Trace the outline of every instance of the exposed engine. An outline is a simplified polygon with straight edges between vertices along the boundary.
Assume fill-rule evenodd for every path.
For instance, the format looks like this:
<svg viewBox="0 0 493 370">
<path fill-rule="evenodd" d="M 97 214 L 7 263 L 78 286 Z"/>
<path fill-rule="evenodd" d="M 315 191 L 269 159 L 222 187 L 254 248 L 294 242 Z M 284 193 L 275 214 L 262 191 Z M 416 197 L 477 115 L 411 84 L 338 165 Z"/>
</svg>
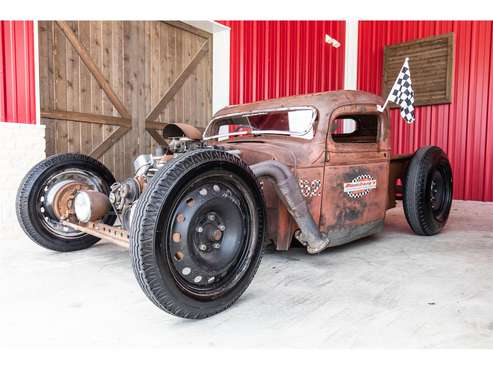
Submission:
<svg viewBox="0 0 493 370">
<path fill-rule="evenodd" d="M 135 177 L 129 178 L 122 182 L 117 182 L 112 185 L 109 197 L 110 202 L 114 210 L 117 214 L 123 227 L 128 230 L 130 226 L 132 217 L 136 202 L 144 190 L 149 181 L 154 175 L 167 161 L 180 154 L 180 152 L 173 152 L 169 154 L 159 155 L 162 148 L 159 147 L 157 155 L 145 154 L 140 155 L 135 159 L 133 164 L 135 173 Z M 180 146 L 179 149 L 182 150 L 184 146 Z"/>
<path fill-rule="evenodd" d="M 117 214 L 122 225 L 127 231 L 130 227 L 133 213 L 138 199 L 153 176 L 166 162 L 191 150 L 209 147 L 206 143 L 201 140 L 201 135 L 198 130 L 187 125 L 177 124 L 169 124 L 163 131 L 163 135 L 168 141 L 167 148 L 157 147 L 155 154 L 142 154 L 135 159 L 133 164 L 135 173 L 135 177 L 129 178 L 122 182 L 117 182 L 112 185 L 109 200 L 113 209 Z"/>
<path fill-rule="evenodd" d="M 201 140 L 202 136 L 199 130 L 191 126 L 183 124 L 168 124 L 163 131 L 163 135 L 167 142 L 167 147 L 158 146 L 154 154 L 142 154 L 135 159 L 133 164 L 135 173 L 134 177 L 113 184 L 108 197 L 103 193 L 80 190 L 74 202 L 75 213 L 81 222 L 95 222 L 99 220 L 111 210 L 116 214 L 121 225 L 125 230 L 129 230 L 136 205 L 139 198 L 152 178 L 167 162 L 192 150 L 204 148 L 211 148 L 220 149 L 220 147 L 212 146 Z"/>
<path fill-rule="evenodd" d="M 203 148 L 208 147 L 204 142 L 181 137 L 177 138 L 172 138 L 170 142 L 169 141 L 168 151 L 176 156 L 177 154 L 184 153 L 191 150 Z"/>
<path fill-rule="evenodd" d="M 133 177 L 135 178 L 130 178 L 121 183 L 117 182 L 112 185 L 109 197 L 110 202 L 114 210 L 117 214 L 123 227 L 128 230 L 129 228 L 133 210 L 133 208 L 143 189 L 143 185 L 140 181 L 140 177 Z"/>
</svg>

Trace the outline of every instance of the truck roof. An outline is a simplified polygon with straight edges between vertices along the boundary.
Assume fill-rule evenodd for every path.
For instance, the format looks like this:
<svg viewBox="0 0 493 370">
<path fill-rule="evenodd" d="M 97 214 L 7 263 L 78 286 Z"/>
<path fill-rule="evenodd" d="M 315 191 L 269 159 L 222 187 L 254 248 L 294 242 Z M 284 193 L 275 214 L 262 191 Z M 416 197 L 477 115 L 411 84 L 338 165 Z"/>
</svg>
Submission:
<svg viewBox="0 0 493 370">
<path fill-rule="evenodd" d="M 311 106 L 317 109 L 320 113 L 323 112 L 327 113 L 341 106 L 352 104 L 378 104 L 383 105 L 384 99 L 377 95 L 363 91 L 351 90 L 339 90 L 303 95 L 292 96 L 266 100 L 251 103 L 236 105 L 230 105 L 216 112 L 215 117 L 234 114 L 248 113 L 254 111 L 306 106 Z"/>
</svg>

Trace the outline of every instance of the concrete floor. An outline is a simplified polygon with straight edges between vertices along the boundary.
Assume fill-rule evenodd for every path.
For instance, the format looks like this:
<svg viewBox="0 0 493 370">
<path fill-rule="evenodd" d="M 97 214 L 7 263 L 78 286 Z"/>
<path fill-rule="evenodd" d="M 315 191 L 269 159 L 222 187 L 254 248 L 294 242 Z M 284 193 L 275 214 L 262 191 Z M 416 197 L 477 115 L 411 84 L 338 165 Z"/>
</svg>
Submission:
<svg viewBox="0 0 493 370">
<path fill-rule="evenodd" d="M 400 208 L 389 212 L 385 230 L 382 234 L 327 251 L 317 256 L 309 256 L 301 249 L 293 249 L 286 253 L 267 251 L 256 277 L 246 292 L 234 306 L 223 313 L 202 321 L 187 321 L 167 315 L 149 302 L 135 281 L 126 250 L 107 243 L 99 243 L 96 247 L 80 252 L 60 254 L 38 247 L 26 238 L 0 242 L 0 346 L 93 347 L 127 347 L 138 348 L 183 346 L 210 347 L 408 347 L 419 348 L 482 347 L 493 348 L 493 203 L 455 202 L 448 226 L 438 237 L 418 237 L 411 233 Z"/>
</svg>

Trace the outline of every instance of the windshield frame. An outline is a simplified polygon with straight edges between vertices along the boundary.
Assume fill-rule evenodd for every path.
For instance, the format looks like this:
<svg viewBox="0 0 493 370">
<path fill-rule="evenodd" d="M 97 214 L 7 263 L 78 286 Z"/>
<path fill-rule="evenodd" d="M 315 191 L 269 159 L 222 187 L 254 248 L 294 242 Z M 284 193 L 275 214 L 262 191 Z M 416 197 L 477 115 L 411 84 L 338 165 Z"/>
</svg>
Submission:
<svg viewBox="0 0 493 370">
<path fill-rule="evenodd" d="M 255 135 L 270 134 L 288 136 L 301 138 L 311 130 L 315 130 L 315 124 L 318 114 L 318 112 L 316 108 L 312 106 L 295 106 L 293 107 L 286 107 L 256 110 L 245 113 L 234 113 L 222 115 L 212 118 L 211 120 L 205 129 L 202 136 L 203 140 L 213 140 L 221 138 L 228 138 L 232 136 L 237 136 L 245 134 L 251 134 Z M 242 131 L 223 134 L 219 134 L 210 136 L 206 136 L 206 134 L 211 127 L 218 121 L 222 119 L 234 117 L 248 117 L 275 112 L 286 112 L 299 111 L 301 110 L 310 110 L 312 114 L 309 127 L 303 132 L 298 132 L 279 130 L 256 130 Z"/>
</svg>

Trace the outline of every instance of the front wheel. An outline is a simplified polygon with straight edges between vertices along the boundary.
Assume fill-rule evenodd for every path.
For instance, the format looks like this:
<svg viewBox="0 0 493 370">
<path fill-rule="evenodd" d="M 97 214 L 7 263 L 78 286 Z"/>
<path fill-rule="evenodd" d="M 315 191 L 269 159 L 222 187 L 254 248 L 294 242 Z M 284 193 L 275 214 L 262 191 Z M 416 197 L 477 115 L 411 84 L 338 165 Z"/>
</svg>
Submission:
<svg viewBox="0 0 493 370">
<path fill-rule="evenodd" d="M 135 275 L 144 292 L 152 302 L 165 311 L 180 317 L 198 319 L 208 317 L 224 310 L 234 303 L 249 285 L 259 265 L 262 255 L 265 212 L 262 193 L 256 178 L 246 164 L 239 158 L 220 150 L 198 150 L 183 155 L 169 163 L 156 174 L 137 203 L 131 228 L 130 248 Z"/>
<path fill-rule="evenodd" d="M 110 171 L 100 162 L 93 158 L 78 153 L 66 153 L 51 156 L 37 164 L 26 174 L 19 187 L 16 199 L 16 211 L 19 224 L 28 237 L 39 245 L 48 249 L 63 252 L 77 251 L 91 246 L 101 239 L 73 229 L 62 224 L 58 213 L 54 208 L 55 198 L 62 188 L 68 188 L 77 184 L 83 184 L 89 189 L 109 194 L 110 186 L 116 181 Z M 116 215 L 108 214 L 103 219 L 104 223 L 112 225 L 116 219 Z"/>
<path fill-rule="evenodd" d="M 415 154 L 412 159 L 408 169 L 405 181 L 403 203 L 405 215 L 409 224 L 415 233 L 421 235 L 433 235 L 439 233 L 447 222 L 452 202 L 452 172 L 450 164 L 446 155 L 439 147 L 433 146 L 428 146 L 419 149 Z"/>
</svg>

